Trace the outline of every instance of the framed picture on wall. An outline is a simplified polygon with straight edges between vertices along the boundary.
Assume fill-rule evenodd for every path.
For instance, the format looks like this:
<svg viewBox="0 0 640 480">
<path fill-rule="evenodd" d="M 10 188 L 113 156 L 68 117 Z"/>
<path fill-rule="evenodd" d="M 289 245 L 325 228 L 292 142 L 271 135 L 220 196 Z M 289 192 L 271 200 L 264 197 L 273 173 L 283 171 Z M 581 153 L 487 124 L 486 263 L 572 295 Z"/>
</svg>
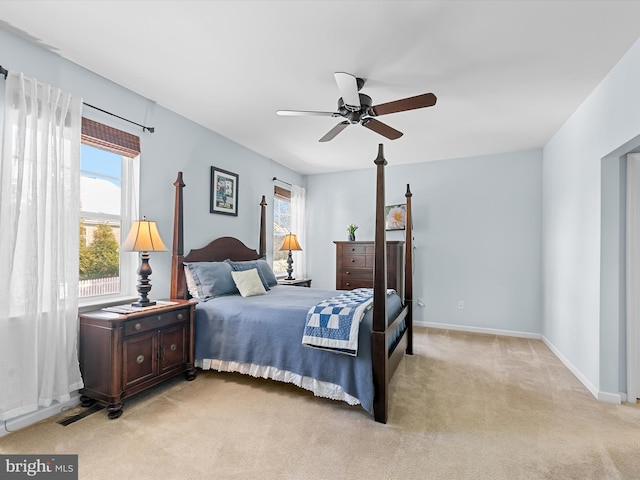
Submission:
<svg viewBox="0 0 640 480">
<path fill-rule="evenodd" d="M 234 216 L 238 216 L 238 186 L 239 178 L 237 174 L 212 166 L 211 171 L 210 204 L 210 213 L 214 213 Z"/>
<path fill-rule="evenodd" d="M 386 230 L 404 230 L 406 227 L 406 204 L 399 204 L 393 205 L 385 206 L 385 216 Z"/>
</svg>

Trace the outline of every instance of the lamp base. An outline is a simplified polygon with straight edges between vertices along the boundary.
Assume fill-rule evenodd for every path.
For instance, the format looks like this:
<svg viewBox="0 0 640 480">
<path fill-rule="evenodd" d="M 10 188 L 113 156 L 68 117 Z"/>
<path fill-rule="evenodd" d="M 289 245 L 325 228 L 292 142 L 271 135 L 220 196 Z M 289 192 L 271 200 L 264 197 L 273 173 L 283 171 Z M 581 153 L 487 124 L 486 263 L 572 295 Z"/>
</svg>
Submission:
<svg viewBox="0 0 640 480">
<path fill-rule="evenodd" d="M 152 301 L 147 299 L 139 299 L 138 301 L 131 304 L 131 306 L 138 307 L 146 307 L 156 305 L 156 301 Z"/>
<path fill-rule="evenodd" d="M 149 263 L 149 257 L 148 252 L 141 252 L 141 264 L 138 270 L 139 279 L 138 284 L 136 287 L 139 294 L 138 301 L 130 304 L 135 307 L 142 307 L 153 306 L 157 302 L 149 300 L 148 295 L 151 289 L 151 284 L 149 278 L 148 278 L 152 272 Z"/>
<path fill-rule="evenodd" d="M 288 276 L 284 279 L 287 280 L 293 280 L 296 278 L 292 277 L 293 269 L 293 263 L 292 252 L 290 249 L 288 253 L 287 264 L 288 264 L 287 271 Z"/>
</svg>

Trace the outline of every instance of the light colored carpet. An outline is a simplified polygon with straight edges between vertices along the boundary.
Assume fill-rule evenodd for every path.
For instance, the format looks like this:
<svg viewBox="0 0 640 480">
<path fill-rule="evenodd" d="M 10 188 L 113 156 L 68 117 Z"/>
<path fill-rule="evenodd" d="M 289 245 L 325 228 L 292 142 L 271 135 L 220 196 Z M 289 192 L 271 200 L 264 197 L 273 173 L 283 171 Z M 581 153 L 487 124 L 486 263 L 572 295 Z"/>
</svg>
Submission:
<svg viewBox="0 0 640 480">
<path fill-rule="evenodd" d="M 122 418 L 108 421 L 104 409 L 67 426 L 58 425 L 56 417 L 0 438 L 0 453 L 79 454 L 79 479 L 174 479 L 179 480 L 220 479 L 511 479 L 640 479 L 640 405 L 614 405 L 597 402 L 541 341 L 421 328 L 416 328 L 415 355 L 404 359 L 394 377 L 388 425 L 378 424 L 360 408 L 320 398 L 289 385 L 232 374 L 200 372 L 194 382 L 185 382 L 180 377 L 126 402 Z"/>
</svg>

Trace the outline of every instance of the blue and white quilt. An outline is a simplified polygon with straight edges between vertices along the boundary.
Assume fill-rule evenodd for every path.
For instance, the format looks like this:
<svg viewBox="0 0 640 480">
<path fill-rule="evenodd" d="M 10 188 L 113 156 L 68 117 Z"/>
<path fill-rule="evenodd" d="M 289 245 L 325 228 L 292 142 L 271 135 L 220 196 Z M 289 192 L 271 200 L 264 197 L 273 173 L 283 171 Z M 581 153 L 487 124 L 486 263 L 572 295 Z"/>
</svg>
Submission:
<svg viewBox="0 0 640 480">
<path fill-rule="evenodd" d="M 353 356 L 357 356 L 359 326 L 367 311 L 372 307 L 373 299 L 373 288 L 360 288 L 342 293 L 319 303 L 308 311 L 302 342 L 304 346 L 328 350 Z"/>
</svg>

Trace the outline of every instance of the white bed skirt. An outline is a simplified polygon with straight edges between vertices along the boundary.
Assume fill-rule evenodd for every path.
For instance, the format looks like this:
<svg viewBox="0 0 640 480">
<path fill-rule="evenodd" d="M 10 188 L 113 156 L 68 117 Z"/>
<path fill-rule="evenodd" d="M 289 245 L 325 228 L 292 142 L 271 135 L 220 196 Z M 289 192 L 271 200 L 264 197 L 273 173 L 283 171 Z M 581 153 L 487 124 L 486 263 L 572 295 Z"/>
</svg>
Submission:
<svg viewBox="0 0 640 480">
<path fill-rule="evenodd" d="M 253 364 L 227 361 L 223 361 L 215 359 L 196 359 L 195 366 L 204 370 L 216 370 L 222 372 L 234 372 L 249 375 L 257 378 L 270 379 L 286 383 L 290 383 L 312 392 L 316 396 L 327 398 L 334 400 L 343 401 L 350 405 L 359 405 L 360 401 L 347 393 L 338 385 L 332 383 L 320 381 L 307 376 L 303 376 L 284 370 L 273 367 Z"/>
</svg>

